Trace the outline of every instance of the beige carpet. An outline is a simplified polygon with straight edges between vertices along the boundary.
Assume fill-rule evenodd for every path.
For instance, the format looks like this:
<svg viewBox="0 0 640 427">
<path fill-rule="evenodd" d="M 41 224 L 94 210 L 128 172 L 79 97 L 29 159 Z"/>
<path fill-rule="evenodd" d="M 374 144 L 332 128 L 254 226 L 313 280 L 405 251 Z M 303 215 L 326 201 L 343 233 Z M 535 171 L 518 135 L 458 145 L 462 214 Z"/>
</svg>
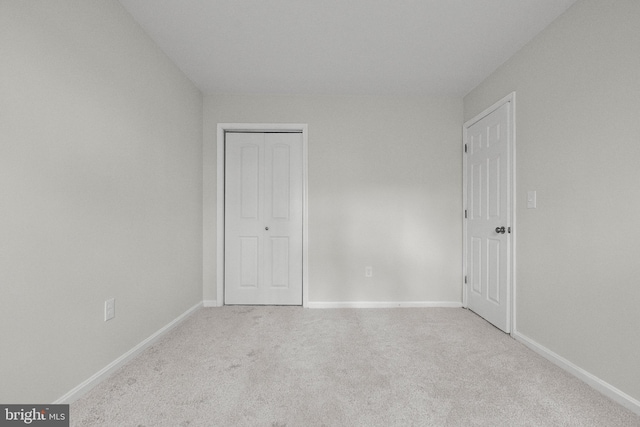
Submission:
<svg viewBox="0 0 640 427">
<path fill-rule="evenodd" d="M 71 426 L 493 426 L 640 426 L 640 417 L 609 400 L 585 384 L 561 370 L 468 311 L 461 309 L 335 309 L 319 310 L 288 307 L 225 307 L 200 310 L 166 337 L 71 406 Z"/>
</svg>

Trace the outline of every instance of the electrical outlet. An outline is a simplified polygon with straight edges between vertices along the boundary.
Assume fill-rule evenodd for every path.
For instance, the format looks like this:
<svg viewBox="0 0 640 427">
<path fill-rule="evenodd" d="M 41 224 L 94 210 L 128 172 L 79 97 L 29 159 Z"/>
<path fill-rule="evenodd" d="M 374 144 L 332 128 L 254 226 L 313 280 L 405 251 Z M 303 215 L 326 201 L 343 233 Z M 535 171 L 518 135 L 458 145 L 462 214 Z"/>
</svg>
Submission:
<svg viewBox="0 0 640 427">
<path fill-rule="evenodd" d="M 373 275 L 373 270 L 371 266 L 366 266 L 365 269 L 365 277 L 372 277 Z"/>
<path fill-rule="evenodd" d="M 107 321 L 114 318 L 115 316 L 115 299 L 113 298 L 105 301 L 104 312 L 104 321 Z"/>
<path fill-rule="evenodd" d="M 536 209 L 537 207 L 537 192 L 535 191 L 528 191 L 527 194 L 527 208 L 530 209 Z"/>
</svg>

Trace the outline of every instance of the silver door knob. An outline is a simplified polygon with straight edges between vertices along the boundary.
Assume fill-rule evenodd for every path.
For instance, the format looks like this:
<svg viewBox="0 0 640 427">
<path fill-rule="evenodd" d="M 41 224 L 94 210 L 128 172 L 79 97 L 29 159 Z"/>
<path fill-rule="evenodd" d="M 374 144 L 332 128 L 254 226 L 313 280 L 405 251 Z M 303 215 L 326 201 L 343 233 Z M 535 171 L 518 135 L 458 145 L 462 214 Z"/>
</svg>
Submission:
<svg viewBox="0 0 640 427">
<path fill-rule="evenodd" d="M 270 227 L 265 227 L 265 231 L 266 229 L 268 232 L 269 228 Z"/>
<path fill-rule="evenodd" d="M 503 226 L 501 227 L 496 227 L 495 232 L 496 230 L 496 233 L 500 234 L 504 234 L 506 231 L 505 227 Z"/>
</svg>

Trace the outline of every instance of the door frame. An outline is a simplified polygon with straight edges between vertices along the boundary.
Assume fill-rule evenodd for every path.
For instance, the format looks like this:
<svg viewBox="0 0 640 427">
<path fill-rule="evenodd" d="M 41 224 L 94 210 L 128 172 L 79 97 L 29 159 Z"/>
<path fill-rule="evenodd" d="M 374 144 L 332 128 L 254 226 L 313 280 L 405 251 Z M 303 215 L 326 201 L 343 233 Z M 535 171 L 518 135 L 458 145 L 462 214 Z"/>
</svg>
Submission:
<svg viewBox="0 0 640 427">
<path fill-rule="evenodd" d="M 302 270 L 302 307 L 308 307 L 308 124 L 228 123 L 218 123 L 217 128 L 217 247 L 216 267 L 217 271 L 216 289 L 217 293 L 217 306 L 224 306 L 224 263 L 225 247 L 224 243 L 225 223 L 225 200 L 224 193 L 225 171 L 225 132 L 239 132 L 300 132 L 302 136 L 302 164 L 303 174 L 302 178 L 303 196 L 303 232 L 302 253 L 303 259 Z"/>
<path fill-rule="evenodd" d="M 510 335 L 516 331 L 516 237 L 517 233 L 516 220 L 516 93 L 515 90 L 463 124 L 462 148 L 463 164 L 463 209 L 462 213 L 463 229 L 462 279 L 463 295 L 463 307 L 468 309 L 468 299 L 469 285 L 467 281 L 467 220 L 466 216 L 467 206 L 467 187 L 468 183 L 467 168 L 467 157 L 465 149 L 467 142 L 469 128 L 477 122 L 505 104 L 510 103 L 509 113 L 508 114 L 510 123 L 509 132 L 510 155 L 508 159 L 509 164 L 508 168 L 509 176 L 507 194 L 509 198 L 508 205 L 508 213 L 510 220 L 511 233 L 509 235 L 510 241 L 507 247 L 507 262 L 509 287 L 507 292 L 509 296 L 507 321 Z"/>
</svg>

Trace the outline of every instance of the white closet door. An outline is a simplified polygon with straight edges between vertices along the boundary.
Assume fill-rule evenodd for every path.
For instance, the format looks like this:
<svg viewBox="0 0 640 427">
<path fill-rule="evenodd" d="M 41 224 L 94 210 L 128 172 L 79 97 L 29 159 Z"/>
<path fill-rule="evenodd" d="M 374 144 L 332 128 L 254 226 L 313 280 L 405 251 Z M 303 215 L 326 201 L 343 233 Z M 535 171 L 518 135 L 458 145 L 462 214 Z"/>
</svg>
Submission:
<svg viewBox="0 0 640 427">
<path fill-rule="evenodd" d="M 298 133 L 226 133 L 225 141 L 225 304 L 270 305 L 302 305 L 302 228 L 303 208 L 302 163 L 302 135 Z"/>
</svg>

